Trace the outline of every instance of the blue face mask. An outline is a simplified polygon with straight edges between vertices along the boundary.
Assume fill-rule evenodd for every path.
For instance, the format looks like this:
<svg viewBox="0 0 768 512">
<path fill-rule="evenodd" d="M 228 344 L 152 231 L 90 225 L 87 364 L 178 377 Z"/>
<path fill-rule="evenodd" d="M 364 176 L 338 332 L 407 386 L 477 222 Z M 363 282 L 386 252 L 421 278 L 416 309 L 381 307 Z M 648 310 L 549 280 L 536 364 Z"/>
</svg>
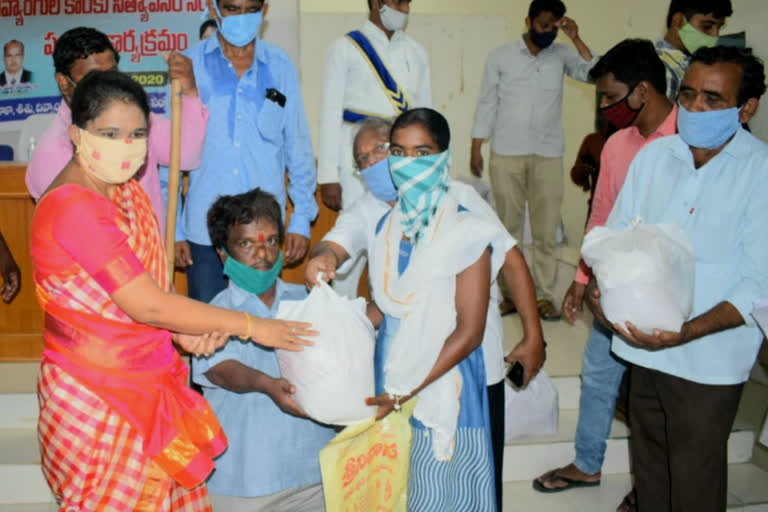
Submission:
<svg viewBox="0 0 768 512">
<path fill-rule="evenodd" d="M 238 47 L 243 47 L 247 45 L 252 41 L 258 38 L 259 31 L 262 24 L 262 12 L 263 8 L 258 12 L 223 17 L 220 11 L 216 0 L 213 1 L 218 18 L 216 21 L 218 28 L 224 38 L 231 44 Z M 207 7 L 203 14 L 203 18 L 207 18 L 208 10 Z"/>
<path fill-rule="evenodd" d="M 396 200 L 398 196 L 390 171 L 388 158 L 384 159 L 361 171 L 361 175 L 368 188 L 375 197 L 382 201 L 388 202 Z"/>
<path fill-rule="evenodd" d="M 692 112 L 679 105 L 677 124 L 679 134 L 685 143 L 694 148 L 715 149 L 724 145 L 737 131 L 741 126 L 739 118 L 739 108 L 735 107 L 729 109 L 698 112 Z"/>
<path fill-rule="evenodd" d="M 537 32 L 532 26 L 529 32 L 531 42 L 540 48 L 544 49 L 548 47 L 553 43 L 557 36 L 558 32 L 556 29 L 552 31 L 544 32 Z"/>
<path fill-rule="evenodd" d="M 267 271 L 262 271 L 240 263 L 228 254 L 224 267 L 223 273 L 231 279 L 234 284 L 243 289 L 255 295 L 260 295 L 269 290 L 275 283 L 282 269 L 283 263 L 283 254 L 281 250 L 277 260 L 271 269 Z"/>
</svg>

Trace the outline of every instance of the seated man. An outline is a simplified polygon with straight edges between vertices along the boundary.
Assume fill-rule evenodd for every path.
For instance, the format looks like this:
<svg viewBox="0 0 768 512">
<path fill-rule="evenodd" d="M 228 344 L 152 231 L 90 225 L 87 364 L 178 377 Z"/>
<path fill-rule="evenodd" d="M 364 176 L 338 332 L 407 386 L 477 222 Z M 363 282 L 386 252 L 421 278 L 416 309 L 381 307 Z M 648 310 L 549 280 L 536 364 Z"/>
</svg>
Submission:
<svg viewBox="0 0 768 512">
<path fill-rule="evenodd" d="M 291 395 L 296 391 L 291 383 L 281 378 L 276 356 L 273 350 L 233 340 L 209 358 L 196 358 L 193 367 L 193 380 L 202 386 L 204 395 L 216 414 L 229 440 L 229 448 L 217 461 L 217 468 L 208 482 L 213 510 L 228 511 L 312 512 L 325 510 L 322 490 L 318 453 L 334 436 L 334 431 L 310 421 Z M 243 194 L 219 197 L 208 212 L 208 229 L 211 240 L 224 265 L 224 272 L 229 278 L 229 285 L 213 299 L 212 304 L 266 318 L 274 317 L 281 300 L 301 300 L 308 294 L 303 286 L 284 283 L 278 278 L 283 262 L 282 244 L 284 235 L 280 206 L 272 195 L 257 189 Z"/>
<path fill-rule="evenodd" d="M 374 240 L 376 224 L 397 201 L 398 195 L 391 177 L 387 160 L 391 122 L 379 119 L 369 119 L 363 123 L 353 142 L 353 156 L 369 191 L 341 213 L 332 230 L 325 236 L 323 241 L 312 249 L 305 276 L 308 285 L 313 285 L 319 272 L 323 272 L 326 279 L 335 279 L 337 270 L 344 272 L 359 255 L 369 250 Z M 536 307 L 535 289 L 522 254 L 515 246 L 515 240 L 509 235 L 488 204 L 468 185 L 450 180 L 449 185 L 466 208 L 494 221 L 504 235 L 494 241 L 493 249 L 505 257 L 502 272 L 506 279 L 513 299 L 520 312 L 524 331 L 524 340 L 505 358 L 509 361 L 520 361 L 525 368 L 525 383 L 543 366 L 545 355 L 541 328 Z M 499 309 L 500 292 L 495 285 L 491 290 L 491 302 L 489 306 L 483 345 L 495 467 L 496 502 L 501 504 L 501 480 L 504 439 L 504 389 L 503 334 Z"/>
</svg>

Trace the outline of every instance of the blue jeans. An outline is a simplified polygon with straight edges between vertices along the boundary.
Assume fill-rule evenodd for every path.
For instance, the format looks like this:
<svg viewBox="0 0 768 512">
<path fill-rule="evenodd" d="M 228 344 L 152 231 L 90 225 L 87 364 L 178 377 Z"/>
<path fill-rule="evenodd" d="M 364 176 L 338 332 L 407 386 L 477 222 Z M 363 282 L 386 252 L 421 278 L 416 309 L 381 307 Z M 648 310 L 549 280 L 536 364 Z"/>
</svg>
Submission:
<svg viewBox="0 0 768 512">
<path fill-rule="evenodd" d="M 587 474 L 595 474 L 601 471 L 606 449 L 606 440 L 609 436 L 621 380 L 627 368 L 627 363 L 615 356 L 611 351 L 611 332 L 596 321 L 594 321 L 583 357 L 582 380 L 578 422 L 575 440 L 575 467 Z"/>
<path fill-rule="evenodd" d="M 208 303 L 220 292 L 226 288 L 228 283 L 223 273 L 223 266 L 219 257 L 215 249 L 211 246 L 197 244 L 189 242 L 191 257 L 194 263 L 186 269 L 188 282 L 189 297 L 202 302 Z"/>
</svg>

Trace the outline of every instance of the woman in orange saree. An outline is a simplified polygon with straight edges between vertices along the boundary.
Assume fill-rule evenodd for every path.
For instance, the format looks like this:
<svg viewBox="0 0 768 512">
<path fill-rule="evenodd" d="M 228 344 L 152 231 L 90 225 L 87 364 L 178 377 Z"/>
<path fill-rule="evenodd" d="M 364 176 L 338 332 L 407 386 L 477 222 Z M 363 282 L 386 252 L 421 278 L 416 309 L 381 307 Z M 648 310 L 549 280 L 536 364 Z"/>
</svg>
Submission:
<svg viewBox="0 0 768 512">
<path fill-rule="evenodd" d="M 82 510 L 117 511 L 210 511 L 205 480 L 214 467 L 213 459 L 226 448 L 226 437 L 206 401 L 187 387 L 188 368 L 172 345 L 172 336 L 181 347 L 196 354 L 210 354 L 233 334 L 266 346 L 298 350 L 308 343 L 301 337 L 312 335 L 307 324 L 265 320 L 199 303 L 171 293 L 157 220 L 145 193 L 132 177 L 144 163 L 149 108 L 145 92 L 127 76 L 115 71 L 89 73 L 78 85 L 72 100 L 73 123 L 70 134 L 77 151 L 71 162 L 60 173 L 40 201 L 33 220 L 31 250 L 37 294 L 45 313 L 44 349 L 38 391 L 40 410 L 38 429 L 44 475 L 63 511 Z"/>
</svg>

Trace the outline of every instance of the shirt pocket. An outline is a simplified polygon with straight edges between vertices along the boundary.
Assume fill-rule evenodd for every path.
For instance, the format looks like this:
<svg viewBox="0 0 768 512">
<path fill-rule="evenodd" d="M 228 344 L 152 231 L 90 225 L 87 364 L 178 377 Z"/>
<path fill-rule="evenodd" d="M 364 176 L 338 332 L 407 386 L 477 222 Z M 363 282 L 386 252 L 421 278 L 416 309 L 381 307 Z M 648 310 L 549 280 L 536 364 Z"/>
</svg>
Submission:
<svg viewBox="0 0 768 512">
<path fill-rule="evenodd" d="M 716 211 L 711 209 L 696 212 L 695 229 L 692 242 L 693 242 L 697 261 L 710 265 L 726 264 L 733 260 L 738 250 L 737 241 L 740 212 L 734 209 Z"/>
<path fill-rule="evenodd" d="M 258 115 L 257 122 L 257 128 L 263 139 L 275 145 L 282 145 L 284 137 L 285 116 L 286 117 L 285 109 L 275 102 L 265 98 L 261 110 Z"/>
<path fill-rule="evenodd" d="M 549 90 L 557 90 L 562 87 L 563 73 L 563 69 L 561 64 L 553 62 L 546 62 L 548 63 L 543 63 L 539 69 L 539 85 L 542 89 Z"/>
</svg>

